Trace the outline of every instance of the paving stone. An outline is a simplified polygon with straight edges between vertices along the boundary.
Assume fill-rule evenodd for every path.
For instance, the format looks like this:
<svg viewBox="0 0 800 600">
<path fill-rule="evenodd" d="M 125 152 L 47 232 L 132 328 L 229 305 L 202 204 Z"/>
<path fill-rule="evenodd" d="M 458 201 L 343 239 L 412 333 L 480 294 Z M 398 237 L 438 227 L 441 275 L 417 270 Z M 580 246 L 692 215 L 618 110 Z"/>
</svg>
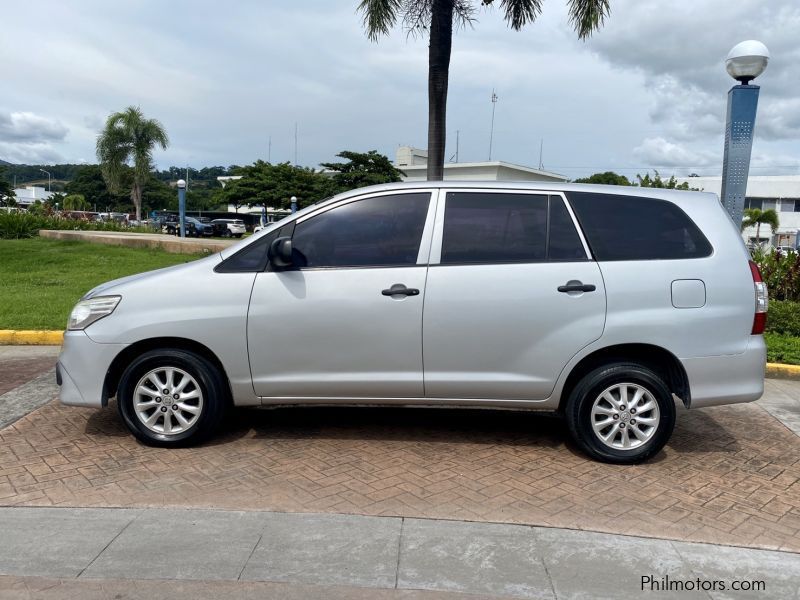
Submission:
<svg viewBox="0 0 800 600">
<path fill-rule="evenodd" d="M 800 438 L 755 403 L 686 411 L 680 407 L 675 433 L 665 450 L 647 464 L 624 467 L 593 462 L 575 450 L 561 421 L 535 414 L 494 411 L 381 408 L 293 408 L 269 410 L 237 409 L 216 439 L 200 447 L 170 450 L 142 446 L 124 429 L 113 402 L 106 410 L 68 407 L 52 402 L 0 430 L 0 506 L 188 507 L 303 512 L 341 512 L 377 515 L 520 523 L 765 548 L 800 551 Z M 800 391 L 797 382 L 780 382 L 785 389 Z"/>
</svg>

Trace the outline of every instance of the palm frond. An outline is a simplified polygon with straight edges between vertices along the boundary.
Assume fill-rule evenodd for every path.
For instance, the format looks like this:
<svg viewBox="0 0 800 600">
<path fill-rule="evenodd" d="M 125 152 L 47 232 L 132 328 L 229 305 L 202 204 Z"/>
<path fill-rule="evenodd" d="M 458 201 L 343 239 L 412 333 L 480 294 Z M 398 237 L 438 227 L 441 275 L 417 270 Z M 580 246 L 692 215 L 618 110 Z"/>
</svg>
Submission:
<svg viewBox="0 0 800 600">
<path fill-rule="evenodd" d="M 519 30 L 527 24 L 534 22 L 541 12 L 542 8 L 542 0 L 501 0 L 500 4 L 500 8 L 504 13 L 504 18 L 511 28 L 515 30 Z M 494 3 L 494 0 L 482 0 L 482 5 L 488 6 Z"/>
<path fill-rule="evenodd" d="M 610 0 L 569 0 L 568 4 L 569 8 L 570 22 L 578 34 L 580 39 L 584 39 L 588 37 L 603 25 L 606 17 L 610 15 Z"/>
<path fill-rule="evenodd" d="M 368 37 L 372 41 L 376 41 L 382 35 L 387 35 L 397 20 L 397 16 L 402 4 L 402 0 L 362 0 L 356 9 L 363 14 L 363 24 Z"/>
</svg>

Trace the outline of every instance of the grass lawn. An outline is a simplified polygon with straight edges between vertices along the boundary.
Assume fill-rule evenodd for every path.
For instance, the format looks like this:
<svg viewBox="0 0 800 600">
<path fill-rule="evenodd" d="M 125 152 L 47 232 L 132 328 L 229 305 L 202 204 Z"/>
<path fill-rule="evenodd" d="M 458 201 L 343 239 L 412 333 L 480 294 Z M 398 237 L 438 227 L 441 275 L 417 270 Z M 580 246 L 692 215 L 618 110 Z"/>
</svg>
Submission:
<svg viewBox="0 0 800 600">
<path fill-rule="evenodd" d="M 0 240 L 0 329 L 35 329 L 64 330 L 69 312 L 82 295 L 98 284 L 120 277 L 191 261 L 202 256 L 173 254 L 158 250 L 129 248 L 75 241 L 50 240 L 36 237 L 18 240 Z"/>
</svg>

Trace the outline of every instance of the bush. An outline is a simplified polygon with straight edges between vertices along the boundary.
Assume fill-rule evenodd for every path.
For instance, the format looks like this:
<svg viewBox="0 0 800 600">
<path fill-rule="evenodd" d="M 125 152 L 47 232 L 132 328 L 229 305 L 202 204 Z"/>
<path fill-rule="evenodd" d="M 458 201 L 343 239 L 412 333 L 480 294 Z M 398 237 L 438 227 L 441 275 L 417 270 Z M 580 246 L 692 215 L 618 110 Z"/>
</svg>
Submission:
<svg viewBox="0 0 800 600">
<path fill-rule="evenodd" d="M 800 338 L 800 302 L 788 301 L 776 301 L 770 300 L 769 305 L 767 323 L 767 331 L 774 333 L 794 336 Z"/>
<path fill-rule="evenodd" d="M 765 341 L 767 345 L 767 361 L 770 362 L 800 365 L 800 341 L 797 337 L 769 332 L 765 334 Z"/>
<path fill-rule="evenodd" d="M 115 222 L 97 222 L 69 219 L 53 216 L 39 215 L 27 213 L 10 213 L 0 212 L 0 239 L 15 239 L 35 237 L 41 229 L 72 230 L 116 231 L 137 232 L 144 233 L 153 231 L 146 227 L 127 227 Z"/>
<path fill-rule="evenodd" d="M 777 251 L 765 251 L 756 248 L 752 253 L 753 259 L 759 267 L 763 278 L 767 285 L 771 299 L 800 301 L 800 254 L 794 251 L 787 254 Z"/>
</svg>

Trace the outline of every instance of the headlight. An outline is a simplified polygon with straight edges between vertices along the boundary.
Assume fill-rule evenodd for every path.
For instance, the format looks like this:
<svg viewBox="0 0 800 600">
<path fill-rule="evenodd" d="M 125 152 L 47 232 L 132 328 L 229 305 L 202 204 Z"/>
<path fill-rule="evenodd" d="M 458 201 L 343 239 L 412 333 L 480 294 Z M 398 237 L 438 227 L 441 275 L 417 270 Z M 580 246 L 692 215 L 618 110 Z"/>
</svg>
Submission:
<svg viewBox="0 0 800 600">
<path fill-rule="evenodd" d="M 100 296 L 78 302 L 71 312 L 68 323 L 68 330 L 81 330 L 100 319 L 111 314 L 121 300 L 121 296 Z"/>
</svg>

